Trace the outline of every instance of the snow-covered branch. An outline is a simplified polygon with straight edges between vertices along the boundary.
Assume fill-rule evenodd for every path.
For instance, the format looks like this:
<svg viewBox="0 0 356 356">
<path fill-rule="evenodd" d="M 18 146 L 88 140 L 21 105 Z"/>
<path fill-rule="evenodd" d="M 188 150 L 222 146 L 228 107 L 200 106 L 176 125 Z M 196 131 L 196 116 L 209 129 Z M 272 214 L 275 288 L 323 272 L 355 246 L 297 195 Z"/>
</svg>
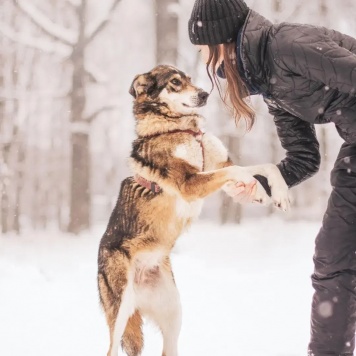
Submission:
<svg viewBox="0 0 356 356">
<path fill-rule="evenodd" d="M 59 41 L 67 45 L 74 46 L 76 42 L 77 38 L 77 34 L 75 32 L 61 26 L 55 23 L 48 18 L 44 13 L 39 10 L 34 6 L 27 0 L 14 0 L 14 2 L 19 9 L 34 23 L 40 28 L 48 35 L 54 39 Z"/>
<path fill-rule="evenodd" d="M 108 77 L 96 66 L 91 65 L 88 63 L 86 63 L 85 66 L 85 70 L 90 82 L 98 84 L 102 84 L 107 82 L 108 81 Z"/>
<path fill-rule="evenodd" d="M 286 20 L 287 21 L 289 22 L 294 20 L 298 17 L 301 10 L 303 9 L 304 5 L 303 1 L 300 1 L 294 9 L 294 10 L 291 15 L 290 13 Z"/>
<path fill-rule="evenodd" d="M 107 105 L 109 106 L 105 106 L 97 110 L 90 115 L 84 120 L 89 123 L 90 123 L 94 121 L 101 113 L 108 111 L 112 111 L 118 108 L 117 107 L 116 105 Z"/>
<path fill-rule="evenodd" d="M 86 44 L 88 44 L 109 24 L 111 15 L 115 10 L 121 0 L 112 0 L 112 4 L 107 9 L 106 13 L 99 18 L 95 19 L 90 25 L 89 23 L 86 33 Z"/>
<path fill-rule="evenodd" d="M 76 8 L 80 6 L 81 4 L 81 0 L 65 0 L 67 3 Z"/>
<path fill-rule="evenodd" d="M 59 43 L 51 42 L 51 41 L 40 38 L 33 37 L 24 32 L 19 33 L 15 32 L 12 28 L 0 22 L 0 32 L 6 37 L 12 41 L 50 54 L 56 54 L 64 58 L 66 58 L 70 56 L 72 52 L 72 48 L 66 45 Z"/>
</svg>

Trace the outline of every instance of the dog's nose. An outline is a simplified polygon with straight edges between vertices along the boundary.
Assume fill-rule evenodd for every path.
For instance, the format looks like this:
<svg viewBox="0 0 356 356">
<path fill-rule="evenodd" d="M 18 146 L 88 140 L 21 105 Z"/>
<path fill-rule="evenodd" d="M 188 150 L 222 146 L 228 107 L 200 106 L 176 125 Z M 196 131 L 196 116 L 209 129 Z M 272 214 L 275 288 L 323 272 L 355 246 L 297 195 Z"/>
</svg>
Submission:
<svg viewBox="0 0 356 356">
<path fill-rule="evenodd" d="M 207 92 L 203 91 L 201 92 L 199 92 L 198 96 L 200 100 L 206 102 L 206 101 L 209 96 L 209 94 Z"/>
</svg>

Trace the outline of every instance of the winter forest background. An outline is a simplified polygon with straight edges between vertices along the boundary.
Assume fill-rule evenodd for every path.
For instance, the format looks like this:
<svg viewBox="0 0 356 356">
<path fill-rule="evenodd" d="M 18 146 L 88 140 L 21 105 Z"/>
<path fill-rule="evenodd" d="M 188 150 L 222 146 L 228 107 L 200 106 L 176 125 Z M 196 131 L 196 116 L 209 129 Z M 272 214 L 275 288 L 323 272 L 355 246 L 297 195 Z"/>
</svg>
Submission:
<svg viewBox="0 0 356 356">
<path fill-rule="evenodd" d="M 133 118 L 131 113 L 132 103 L 128 90 L 134 75 L 149 70 L 158 63 L 171 63 L 189 73 L 196 82 L 208 90 L 210 86 L 204 67 L 196 49 L 190 44 L 187 33 L 187 23 L 193 3 L 188 0 L 0 0 L 0 212 L 2 232 L 14 231 L 19 232 L 26 227 L 41 229 L 58 226 L 60 230 L 78 233 L 89 228 L 93 223 L 106 221 L 116 200 L 121 180 L 129 174 L 126 162 L 134 134 Z M 203 113 L 207 119 L 207 126 L 224 140 L 235 162 L 241 165 L 271 162 L 276 163 L 283 158 L 284 153 L 280 146 L 272 120 L 266 111 L 265 105 L 258 98 L 252 101 L 258 113 L 257 123 L 252 132 L 245 134 L 243 126 L 237 129 L 215 93 Z M 351 0 L 249 0 L 247 4 L 274 22 L 286 21 L 310 23 L 330 27 L 351 35 L 356 36 L 356 2 Z M 317 176 L 293 190 L 294 204 L 292 214 L 282 215 L 284 219 L 320 219 L 325 208 L 329 190 L 329 173 L 341 142 L 332 126 L 317 127 L 323 160 L 321 170 Z M 279 214 L 270 208 L 259 208 L 234 204 L 221 193 L 207 200 L 202 217 L 221 222 L 239 222 L 246 217 Z"/>
<path fill-rule="evenodd" d="M 103 314 L 99 308 L 96 277 L 98 244 L 118 194 L 121 180 L 130 174 L 126 163 L 134 136 L 134 121 L 132 115 L 132 99 L 128 91 L 134 76 L 147 71 L 159 63 L 172 63 L 190 74 L 197 84 L 209 91 L 210 84 L 198 52 L 189 42 L 186 26 L 194 0 L 0 0 L 0 345 L 0 356 L 47 356 L 49 349 L 52 356 L 105 355 L 108 347 L 108 333 Z M 322 156 L 322 167 L 316 176 L 293 189 L 294 202 L 290 213 L 283 214 L 269 207 L 240 206 L 220 192 L 207 199 L 201 221 L 179 239 L 172 253 L 172 264 L 183 307 L 183 324 L 179 343 L 180 355 L 231 356 L 305 356 L 309 337 L 309 317 L 312 292 L 310 280 L 314 239 L 320 226 L 330 189 L 329 175 L 341 143 L 334 126 L 317 126 Z M 223 139 L 237 165 L 248 165 L 271 162 L 278 163 L 284 156 L 273 122 L 261 100 L 254 97 L 253 104 L 258 113 L 257 122 L 251 133 L 246 134 L 243 125 L 237 128 L 215 92 L 202 113 L 207 118 L 207 127 Z M 327 26 L 356 37 L 356 0 L 246 0 L 251 7 L 274 22 L 288 21 Z M 155 328 L 145 323 L 145 349 L 142 356 L 161 355 L 162 341 Z"/>
</svg>

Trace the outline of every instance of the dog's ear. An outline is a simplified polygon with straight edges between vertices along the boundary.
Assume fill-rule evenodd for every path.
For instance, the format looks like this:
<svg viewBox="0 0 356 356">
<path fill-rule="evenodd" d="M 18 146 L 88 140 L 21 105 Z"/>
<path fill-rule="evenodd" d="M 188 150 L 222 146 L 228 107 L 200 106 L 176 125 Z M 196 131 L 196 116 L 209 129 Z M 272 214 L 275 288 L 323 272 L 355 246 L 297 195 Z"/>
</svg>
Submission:
<svg viewBox="0 0 356 356">
<path fill-rule="evenodd" d="M 155 82 L 152 76 L 148 73 L 140 75 L 139 75 L 135 77 L 131 85 L 129 92 L 135 99 L 140 95 L 145 93 L 146 94 L 154 87 L 155 83 Z"/>
</svg>

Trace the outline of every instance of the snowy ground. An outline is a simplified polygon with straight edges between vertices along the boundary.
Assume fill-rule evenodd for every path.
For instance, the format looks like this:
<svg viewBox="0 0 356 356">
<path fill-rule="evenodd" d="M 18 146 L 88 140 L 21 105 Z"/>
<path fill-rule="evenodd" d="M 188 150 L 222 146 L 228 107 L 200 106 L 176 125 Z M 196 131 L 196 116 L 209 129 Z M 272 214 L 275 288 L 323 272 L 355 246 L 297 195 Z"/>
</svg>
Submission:
<svg viewBox="0 0 356 356">
<path fill-rule="evenodd" d="M 312 291 L 310 283 L 314 238 L 318 230 L 318 223 L 287 223 L 277 220 L 256 220 L 241 226 L 221 227 L 200 222 L 195 225 L 190 232 L 180 239 L 173 253 L 173 266 L 183 306 L 183 323 L 180 341 L 180 356 L 305 356 L 309 334 L 309 314 Z M 96 286 L 96 258 L 98 243 L 104 228 L 97 228 L 92 233 L 77 237 L 55 233 L 31 233 L 20 237 L 10 236 L 0 237 L 0 356 L 105 356 L 108 344 L 108 335 L 104 318 L 99 307 Z M 161 349 L 161 337 L 153 325 L 149 324 L 145 326 L 146 346 L 142 356 L 159 356 Z"/>
</svg>

